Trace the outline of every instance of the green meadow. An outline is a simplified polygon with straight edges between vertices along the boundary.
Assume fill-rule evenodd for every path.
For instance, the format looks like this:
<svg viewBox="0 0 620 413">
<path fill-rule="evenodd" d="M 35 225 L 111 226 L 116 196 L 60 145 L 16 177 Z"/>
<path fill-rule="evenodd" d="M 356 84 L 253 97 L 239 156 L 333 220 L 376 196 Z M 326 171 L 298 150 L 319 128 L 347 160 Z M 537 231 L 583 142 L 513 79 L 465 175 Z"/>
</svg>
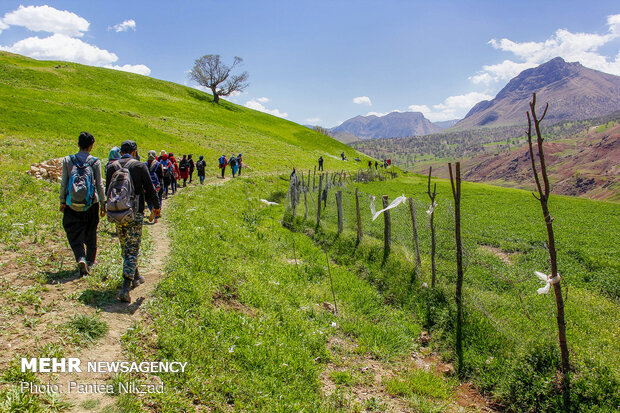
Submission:
<svg viewBox="0 0 620 413">
<path fill-rule="evenodd" d="M 148 308 L 149 317 L 132 326 L 121 339 L 127 360 L 188 362 L 186 373 L 131 376 L 140 383 L 164 382 L 163 394 L 115 396 L 109 412 L 250 411 L 279 412 L 391 411 L 397 409 L 427 412 L 481 410 L 462 404 L 462 385 L 471 385 L 488 406 L 507 411 L 562 412 L 557 372 L 560 364 L 553 295 L 538 295 L 535 290 L 542 286 L 532 271 L 549 272 L 545 229 L 539 205 L 529 192 L 472 183 L 463 183 L 463 233 L 465 253 L 465 377 L 453 375 L 455 253 L 450 182 L 437 181 L 437 287 L 430 290 L 430 241 L 425 177 L 398 171 L 395 179 L 331 188 L 320 226 L 316 225 L 317 192 L 308 192 L 309 219 L 303 219 L 303 200 L 293 217 L 288 207 L 289 169 L 309 170 L 321 154 L 326 159 L 325 170 L 353 172 L 359 164 L 339 161 L 338 155 L 345 150 L 350 160 L 358 155 L 354 150 L 302 126 L 230 103 L 213 104 L 208 94 L 187 87 L 132 74 L 62 62 L 42 62 L 0 52 L 0 244 L 6 256 L 31 269 L 24 277 L 28 286 L 0 284 L 0 300 L 22 308 L 29 324 L 36 325 L 42 314 L 38 309 L 47 292 L 49 265 L 58 265 L 46 248 L 67 249 L 57 210 L 59 184 L 36 180 L 25 173 L 31 164 L 73 152 L 79 131 L 88 130 L 96 136 L 95 155 L 105 159 L 109 148 L 128 138 L 136 139 L 143 155 L 149 149 L 201 154 L 213 163 L 208 175 L 217 175 L 216 158 L 223 153 L 242 152 L 249 167 L 241 179 L 184 190 L 167 202 L 164 217 L 168 223 L 171 246 L 165 273 Z M 568 343 L 571 354 L 573 403 L 583 412 L 614 412 L 620 406 L 620 310 L 620 208 L 619 204 L 552 195 L 550 209 L 555 221 L 559 268 L 564 281 Z M 76 349 L 97 345 L 109 328 L 95 315 L 75 316 L 49 331 L 60 336 L 49 343 L 31 349 L 31 354 L 70 355 Z M 65 299 L 94 308 L 112 297 L 118 285 L 118 248 L 101 225 L 101 267 L 85 281 L 88 293 Z M 415 265 L 410 214 L 405 204 L 392 210 L 393 248 L 387 257 L 383 251 L 383 217 L 371 222 L 368 196 L 394 198 L 403 194 L 416 200 L 422 265 Z M 0 411 L 65 411 L 71 407 L 59 399 L 20 397 L 14 388 L 24 377 L 4 358 L 0 381 Z M 365 238 L 357 243 L 354 188 L 359 189 Z M 335 191 L 343 190 L 345 230 L 338 235 Z M 1 316 L 23 317 L 18 311 Z M 269 207 L 262 199 L 278 203 Z M 112 382 L 128 379 L 117 375 Z"/>
</svg>

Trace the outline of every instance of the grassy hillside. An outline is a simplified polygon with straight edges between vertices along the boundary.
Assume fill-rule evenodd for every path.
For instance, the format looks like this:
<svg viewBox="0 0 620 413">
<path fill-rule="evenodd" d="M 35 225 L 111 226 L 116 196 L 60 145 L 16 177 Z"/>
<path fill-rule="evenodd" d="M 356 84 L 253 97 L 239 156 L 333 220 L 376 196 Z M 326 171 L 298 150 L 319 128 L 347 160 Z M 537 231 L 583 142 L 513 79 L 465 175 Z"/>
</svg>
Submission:
<svg viewBox="0 0 620 413">
<path fill-rule="evenodd" d="M 253 171 L 283 171 L 294 166 L 306 169 L 312 166 L 321 154 L 326 160 L 325 168 L 344 168 L 338 160 L 341 152 L 345 150 L 353 160 L 354 150 L 326 136 L 289 121 L 224 101 L 219 105 L 213 104 L 211 95 L 192 88 L 130 73 L 63 62 L 39 61 L 0 51 L 0 148 L 2 167 L 18 164 L 25 169 L 27 163 L 61 156 L 74 149 L 79 132 L 85 130 L 93 133 L 97 140 L 95 156 L 106 157 L 110 147 L 130 138 L 136 140 L 144 155 L 150 149 L 199 154 L 212 162 L 215 172 L 217 158 L 223 153 L 244 153 L 244 159 Z"/>
</svg>

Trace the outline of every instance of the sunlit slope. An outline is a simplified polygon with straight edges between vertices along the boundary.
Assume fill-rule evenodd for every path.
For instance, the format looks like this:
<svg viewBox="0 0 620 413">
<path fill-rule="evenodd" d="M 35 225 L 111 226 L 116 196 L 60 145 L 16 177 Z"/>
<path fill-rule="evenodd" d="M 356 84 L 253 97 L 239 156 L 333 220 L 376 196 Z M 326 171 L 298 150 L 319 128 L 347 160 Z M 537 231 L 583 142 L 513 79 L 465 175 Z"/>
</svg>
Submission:
<svg viewBox="0 0 620 413">
<path fill-rule="evenodd" d="M 358 155 L 354 150 L 330 138 L 295 123 L 224 101 L 220 105 L 212 104 L 211 95 L 192 88 L 135 74 L 65 62 L 39 61 L 0 51 L 0 133 L 2 162 L 5 166 L 19 156 L 20 164 L 61 156 L 74 149 L 77 136 L 83 130 L 93 133 L 97 140 L 95 155 L 105 157 L 110 147 L 128 138 L 136 140 L 144 156 L 147 149 L 164 149 L 178 153 L 202 154 L 215 165 L 216 160 L 221 154 L 242 153 L 247 164 L 255 171 L 265 172 L 288 169 L 293 165 L 305 169 L 316 163 L 317 156 L 324 155 L 326 169 L 348 169 L 357 167 L 359 163 L 339 161 L 339 154 L 344 150 L 351 160 Z"/>
</svg>

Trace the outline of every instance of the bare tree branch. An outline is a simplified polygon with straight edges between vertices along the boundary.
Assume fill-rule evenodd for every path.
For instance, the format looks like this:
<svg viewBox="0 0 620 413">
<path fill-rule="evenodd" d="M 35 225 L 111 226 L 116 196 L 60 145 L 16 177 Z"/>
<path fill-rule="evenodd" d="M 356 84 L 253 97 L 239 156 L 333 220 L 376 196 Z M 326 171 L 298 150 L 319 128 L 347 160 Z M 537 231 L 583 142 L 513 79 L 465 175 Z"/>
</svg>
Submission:
<svg viewBox="0 0 620 413">
<path fill-rule="evenodd" d="M 234 92 L 241 92 L 246 89 L 249 85 L 247 81 L 249 77 L 248 73 L 244 72 L 238 75 L 231 75 L 231 71 L 244 61 L 239 57 L 235 56 L 232 65 L 228 66 L 221 62 L 220 55 L 205 55 L 195 61 L 194 66 L 189 73 L 188 77 L 200 85 L 211 90 L 213 97 L 215 103 L 219 103 L 219 96 L 228 96 Z"/>
</svg>

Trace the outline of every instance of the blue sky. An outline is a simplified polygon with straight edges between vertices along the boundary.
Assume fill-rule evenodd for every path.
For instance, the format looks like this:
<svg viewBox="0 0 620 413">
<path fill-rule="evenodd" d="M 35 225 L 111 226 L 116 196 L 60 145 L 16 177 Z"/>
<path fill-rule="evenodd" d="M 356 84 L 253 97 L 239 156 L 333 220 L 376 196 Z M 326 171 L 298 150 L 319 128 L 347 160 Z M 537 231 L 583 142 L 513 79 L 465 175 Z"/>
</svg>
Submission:
<svg viewBox="0 0 620 413">
<path fill-rule="evenodd" d="M 44 59 L 65 60 L 132 71 L 158 78 L 192 86 L 186 75 L 195 59 L 205 54 L 220 54 L 227 63 L 236 55 L 244 59 L 242 70 L 248 70 L 250 85 L 244 93 L 228 100 L 303 124 L 315 124 L 332 127 L 349 118 L 370 113 L 382 114 L 394 111 L 421 111 L 433 121 L 462 117 L 477 101 L 494 96 L 509 80 L 521 71 L 557 56 L 620 76 L 620 4 L 616 1 L 525 0 L 521 1 L 478 0 L 464 1 L 435 0 L 421 1 L 325 1 L 213 0 L 191 1 L 21 1 L 3 0 L 0 6 L 0 49 Z"/>
</svg>

